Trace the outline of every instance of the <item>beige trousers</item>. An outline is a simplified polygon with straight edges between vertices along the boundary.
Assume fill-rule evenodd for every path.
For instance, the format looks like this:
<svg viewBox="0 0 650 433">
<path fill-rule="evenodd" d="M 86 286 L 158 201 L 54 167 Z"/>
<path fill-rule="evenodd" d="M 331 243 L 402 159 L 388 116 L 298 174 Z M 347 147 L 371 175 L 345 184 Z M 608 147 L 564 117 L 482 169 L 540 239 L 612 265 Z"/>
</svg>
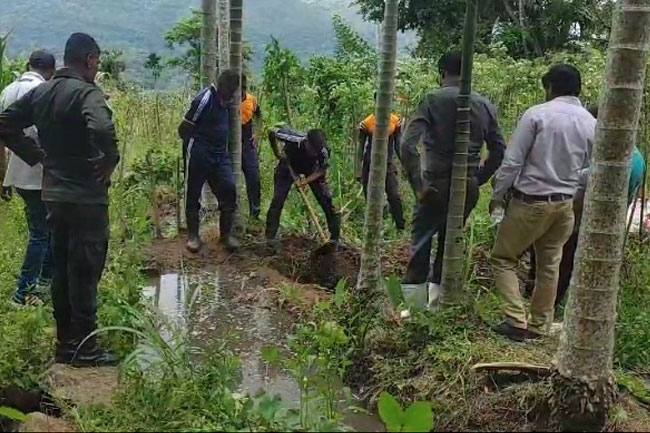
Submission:
<svg viewBox="0 0 650 433">
<path fill-rule="evenodd" d="M 554 303 L 556 298 L 560 264 L 564 245 L 571 235 L 574 227 L 573 201 L 555 202 L 540 202 L 528 203 L 513 198 L 508 205 L 505 218 L 500 225 L 491 258 L 496 287 L 503 300 L 503 309 L 508 323 L 516 328 L 527 329 L 545 335 L 551 326 L 554 316 Z M 519 287 L 519 282 L 516 272 L 519 258 L 530 245 L 534 246 L 537 258 L 536 279 L 530 309 L 530 319 L 527 314 Z"/>
</svg>

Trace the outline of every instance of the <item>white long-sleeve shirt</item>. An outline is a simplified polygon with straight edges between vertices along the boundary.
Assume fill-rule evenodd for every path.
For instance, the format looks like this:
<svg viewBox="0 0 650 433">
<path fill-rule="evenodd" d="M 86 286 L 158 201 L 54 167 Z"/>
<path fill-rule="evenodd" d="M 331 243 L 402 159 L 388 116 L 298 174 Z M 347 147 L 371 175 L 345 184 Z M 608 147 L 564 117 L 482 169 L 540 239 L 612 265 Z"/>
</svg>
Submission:
<svg viewBox="0 0 650 433">
<path fill-rule="evenodd" d="M 596 119 L 584 108 L 577 97 L 562 96 L 540 105 L 530 108 L 522 117 L 506 151 L 502 165 L 497 172 L 493 196 L 495 200 L 502 201 L 508 190 L 512 187 L 527 195 L 546 196 L 553 194 L 564 194 L 572 196 L 585 180 L 595 139 Z"/>
<path fill-rule="evenodd" d="M 31 167 L 14 154 L 10 153 L 9 161 L 3 184 L 4 187 L 12 186 L 20 189 L 29 190 L 41 190 L 43 170 L 41 163 Z M 31 90 L 46 81 L 40 74 L 33 72 L 27 72 L 22 75 L 20 79 L 6 87 L 0 95 L 0 113 Z M 38 142 L 38 132 L 34 126 L 25 130 L 25 134 Z"/>
</svg>

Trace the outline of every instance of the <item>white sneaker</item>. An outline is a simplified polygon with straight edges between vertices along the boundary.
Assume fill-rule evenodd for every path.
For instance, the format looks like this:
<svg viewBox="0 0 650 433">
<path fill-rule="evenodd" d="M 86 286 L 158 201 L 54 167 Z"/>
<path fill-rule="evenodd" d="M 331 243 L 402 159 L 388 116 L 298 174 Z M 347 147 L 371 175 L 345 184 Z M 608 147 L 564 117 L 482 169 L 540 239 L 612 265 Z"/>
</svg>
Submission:
<svg viewBox="0 0 650 433">
<path fill-rule="evenodd" d="M 429 283 L 428 288 L 428 302 L 427 309 L 433 312 L 439 310 L 440 306 L 442 290 L 441 292 L 441 285 L 436 283 Z"/>
</svg>

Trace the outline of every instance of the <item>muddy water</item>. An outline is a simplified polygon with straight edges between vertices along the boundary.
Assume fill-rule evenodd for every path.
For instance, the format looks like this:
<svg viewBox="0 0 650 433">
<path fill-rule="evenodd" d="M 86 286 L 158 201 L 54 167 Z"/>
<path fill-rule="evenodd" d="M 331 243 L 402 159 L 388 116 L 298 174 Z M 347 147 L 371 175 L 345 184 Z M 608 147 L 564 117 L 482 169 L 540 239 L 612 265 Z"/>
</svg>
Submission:
<svg viewBox="0 0 650 433">
<path fill-rule="evenodd" d="M 235 269 L 221 267 L 214 272 L 195 275 L 167 274 L 151 281 L 150 286 L 145 289 L 145 294 L 167 319 L 186 329 L 192 344 L 199 346 L 206 346 L 215 341 L 226 341 L 227 347 L 240 358 L 242 371 L 241 391 L 254 395 L 263 390 L 271 395 L 280 395 L 285 406 L 297 408 L 300 404 L 300 389 L 292 374 L 280 368 L 270 366 L 262 359 L 262 350 L 267 347 L 274 347 L 284 354 L 289 354 L 287 340 L 293 322 L 286 312 L 264 306 L 258 295 L 264 288 L 256 285 L 254 275 L 244 276 L 238 275 Z M 383 426 L 377 417 L 361 413 L 346 413 L 345 424 L 359 431 L 383 431 Z"/>
</svg>

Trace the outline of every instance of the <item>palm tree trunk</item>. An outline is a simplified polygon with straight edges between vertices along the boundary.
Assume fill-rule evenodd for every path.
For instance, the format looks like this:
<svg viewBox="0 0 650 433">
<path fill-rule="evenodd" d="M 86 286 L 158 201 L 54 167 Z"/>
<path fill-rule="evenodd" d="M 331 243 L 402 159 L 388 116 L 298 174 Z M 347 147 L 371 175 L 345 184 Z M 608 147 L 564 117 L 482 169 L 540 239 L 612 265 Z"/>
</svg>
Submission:
<svg viewBox="0 0 650 433">
<path fill-rule="evenodd" d="M 237 227 L 240 229 L 245 229 L 245 224 L 244 211 L 245 207 L 244 198 L 246 196 L 242 168 L 242 128 L 241 105 L 241 77 L 240 79 L 240 86 L 233 100 L 231 107 L 230 149 L 233 160 L 233 168 L 237 189 L 237 198 L 238 204 L 237 219 Z M 243 0 L 230 0 L 230 29 L 231 33 L 230 38 L 231 42 L 230 49 L 230 67 L 236 71 L 241 76 L 242 70 L 242 38 L 243 16 Z"/>
<path fill-rule="evenodd" d="M 396 47 L 399 0 L 386 0 L 385 9 L 381 58 L 379 70 L 379 86 L 377 96 L 376 115 L 377 123 L 371 155 L 371 162 L 368 186 L 368 204 L 366 210 L 364 232 L 364 248 L 361 260 L 359 283 L 359 289 L 364 293 L 375 293 L 380 285 L 381 273 L 381 256 L 380 252 L 383 222 L 383 211 L 385 199 L 385 183 L 387 167 L 389 128 L 394 88 L 394 81 L 396 69 Z"/>
<path fill-rule="evenodd" d="M 216 0 L 203 0 L 202 5 L 203 21 L 201 31 L 201 84 L 202 88 L 208 87 L 212 83 L 216 82 L 217 47 L 216 32 L 217 32 L 216 25 Z"/>
<path fill-rule="evenodd" d="M 463 276 L 463 268 L 465 257 L 464 230 L 464 214 L 467 191 L 467 169 L 468 149 L 470 138 L 470 101 L 472 85 L 472 70 L 478 6 L 478 0 L 467 0 L 467 6 L 463 39 L 463 48 L 460 92 L 457 102 L 457 126 L 455 150 L 454 154 L 450 187 L 450 194 L 443 264 L 442 284 L 443 298 L 443 303 L 455 303 L 462 297 L 465 283 Z"/>
<path fill-rule="evenodd" d="M 218 37 L 219 67 L 219 71 L 220 73 L 230 68 L 230 13 L 229 9 L 230 7 L 229 0 L 218 0 L 218 11 L 217 15 L 218 19 Z"/>
<path fill-rule="evenodd" d="M 557 355 L 556 370 L 553 381 L 553 399 L 554 411 L 562 427 L 571 431 L 600 431 L 607 421 L 608 412 L 616 392 L 612 371 L 618 289 L 627 205 L 627 191 L 631 156 L 636 138 L 642 100 L 650 37 L 650 0 L 619 0 L 613 18 L 606 73 L 607 85 L 600 112 L 575 266 L 565 318 L 565 325 Z"/>
</svg>

